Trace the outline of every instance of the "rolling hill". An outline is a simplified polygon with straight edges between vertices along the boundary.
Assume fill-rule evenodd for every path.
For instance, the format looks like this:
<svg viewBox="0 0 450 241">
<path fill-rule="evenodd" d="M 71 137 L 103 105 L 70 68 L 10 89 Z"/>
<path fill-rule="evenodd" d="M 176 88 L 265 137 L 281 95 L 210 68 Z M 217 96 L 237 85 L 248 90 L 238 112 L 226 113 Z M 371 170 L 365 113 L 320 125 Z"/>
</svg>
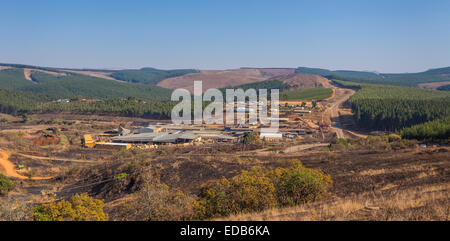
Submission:
<svg viewBox="0 0 450 241">
<path fill-rule="evenodd" d="M 171 92 L 170 90 L 155 86 L 139 84 L 123 83 L 113 80 L 66 72 L 63 76 L 40 71 L 30 71 L 29 79 L 26 78 L 24 72 L 25 68 L 14 67 L 0 70 L 0 88 L 12 90 L 16 90 L 34 93 L 45 94 L 51 94 L 63 98 L 68 98 L 80 96 L 87 98 L 118 98 L 133 97 L 144 100 L 156 100 L 160 101 L 169 100 Z M 58 70 L 54 73 L 60 73 Z"/>
<path fill-rule="evenodd" d="M 276 76 L 294 73 L 294 69 L 268 69 L 246 68 L 240 68 L 242 69 L 224 70 L 203 70 L 198 73 L 194 73 L 172 78 L 164 79 L 156 85 L 158 86 L 171 89 L 184 88 L 192 92 L 193 92 L 193 82 L 196 80 L 203 80 L 203 91 L 212 88 L 222 88 L 230 86 L 238 86 L 251 83 L 262 82 L 268 79 Z"/>
<path fill-rule="evenodd" d="M 282 75 L 278 76 L 268 79 L 271 80 L 278 80 L 292 87 L 290 88 L 292 89 L 304 89 L 322 87 L 329 87 L 329 80 L 323 77 L 316 75 L 309 74 L 293 73 L 294 74 Z"/>
<path fill-rule="evenodd" d="M 119 70 L 97 69 L 80 69 L 62 68 L 44 67 L 20 64 L 10 64 L 0 63 L 0 70 L 5 69 L 9 69 L 13 68 L 52 73 L 54 74 L 57 73 L 63 75 L 67 73 L 72 73 L 94 77 L 113 80 L 117 80 L 125 82 L 137 83 L 155 85 L 160 81 L 167 78 L 175 77 L 190 73 L 197 73 L 200 71 L 193 69 L 184 69 L 164 70 L 153 68 L 129 69 Z"/>
<path fill-rule="evenodd" d="M 198 70 L 190 69 L 163 70 L 152 68 L 144 68 L 140 69 L 133 69 L 117 71 L 112 72 L 109 76 L 115 79 L 133 83 L 138 83 L 155 85 L 162 80 L 168 78 L 176 77 L 191 73 L 198 73 Z"/>
<path fill-rule="evenodd" d="M 339 70 L 333 71 L 325 69 L 315 68 L 300 67 L 295 70 L 296 73 L 316 74 L 317 75 L 326 76 L 330 78 L 347 80 L 360 83 L 383 84 L 394 85 L 417 86 L 421 87 L 428 86 L 424 83 L 430 83 L 439 82 L 442 84 L 427 85 L 431 88 L 435 89 L 443 85 L 450 84 L 450 67 L 444 68 L 432 69 L 424 72 L 416 73 L 393 74 L 385 73 L 378 73 L 362 71 L 357 71 Z"/>
<path fill-rule="evenodd" d="M 331 89 L 329 89 L 331 86 L 329 80 L 323 77 L 317 75 L 305 74 L 294 74 L 281 75 L 273 77 L 261 82 L 255 82 L 241 85 L 233 86 L 228 86 L 224 88 L 221 88 L 221 91 L 225 93 L 224 91 L 228 88 L 235 89 L 241 89 L 245 90 L 250 89 L 268 89 L 270 94 L 270 89 L 277 89 L 281 92 L 287 93 L 291 91 L 293 96 L 304 96 L 308 97 L 313 96 L 317 96 L 317 93 L 320 93 L 317 99 L 321 99 L 321 97 L 328 94 Z M 313 91 L 318 91 L 315 89 L 325 89 L 321 92 L 315 92 Z M 308 92 L 300 92 L 303 90 L 311 90 Z"/>
</svg>

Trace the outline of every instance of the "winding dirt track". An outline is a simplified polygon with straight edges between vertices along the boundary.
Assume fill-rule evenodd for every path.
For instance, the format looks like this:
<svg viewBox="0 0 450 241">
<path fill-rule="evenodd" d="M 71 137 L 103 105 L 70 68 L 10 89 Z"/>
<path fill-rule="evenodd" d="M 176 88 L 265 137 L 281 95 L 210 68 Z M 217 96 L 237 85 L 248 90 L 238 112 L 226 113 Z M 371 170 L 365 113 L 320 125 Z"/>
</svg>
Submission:
<svg viewBox="0 0 450 241">
<path fill-rule="evenodd" d="M 26 176 L 22 175 L 16 171 L 15 165 L 10 161 L 9 162 L 9 158 L 10 154 L 8 152 L 1 150 L 0 151 L 0 165 L 4 171 L 5 176 L 21 179 L 27 179 L 38 180 L 49 179 L 52 177 L 34 177 L 30 178 Z"/>
<path fill-rule="evenodd" d="M 328 87 L 333 89 L 333 94 L 331 98 L 328 98 L 333 101 L 332 105 L 324 112 L 322 119 L 325 119 L 325 115 L 329 115 L 331 117 L 332 127 L 336 132 L 337 138 L 345 138 L 345 136 L 339 118 L 339 113 L 338 108 L 354 94 L 355 92 L 354 90 L 341 88 L 334 86 L 329 83 L 328 82 Z"/>
</svg>

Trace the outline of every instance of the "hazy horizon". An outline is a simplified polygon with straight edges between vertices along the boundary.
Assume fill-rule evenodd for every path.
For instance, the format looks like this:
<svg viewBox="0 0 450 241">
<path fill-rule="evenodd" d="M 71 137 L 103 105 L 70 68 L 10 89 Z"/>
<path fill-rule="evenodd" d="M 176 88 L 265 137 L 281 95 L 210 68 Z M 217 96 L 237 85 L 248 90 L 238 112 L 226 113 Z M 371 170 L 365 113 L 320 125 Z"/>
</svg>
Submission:
<svg viewBox="0 0 450 241">
<path fill-rule="evenodd" d="M 162 70 L 187 69 L 204 70 L 230 70 L 243 68 L 266 69 L 295 69 L 301 67 L 314 68 L 318 68 L 325 69 L 333 71 L 357 71 L 377 73 L 390 74 L 399 74 L 418 73 L 433 69 L 437 69 L 450 67 L 450 65 L 446 66 L 434 67 L 418 71 L 410 72 L 385 72 L 374 70 L 358 69 L 344 68 L 336 69 L 330 68 L 326 68 L 319 66 L 298 66 L 294 67 L 278 66 L 267 66 L 263 67 L 247 66 L 243 66 L 232 68 L 196 68 L 192 67 L 180 68 L 160 68 L 153 66 L 145 66 L 143 65 L 139 67 L 124 68 L 116 67 L 82 67 L 60 66 L 50 66 L 40 65 L 25 63 L 14 63 L 0 62 L 0 64 L 8 64 L 15 65 L 13 64 L 22 65 L 27 65 L 39 67 L 55 68 L 62 69 L 84 69 L 107 70 L 126 70 L 135 69 L 150 68 L 154 68 Z"/>
<path fill-rule="evenodd" d="M 63 68 L 122 69 L 138 69 L 144 67 L 152 67 L 162 69 L 233 69 L 243 67 L 268 68 L 276 67 L 295 68 L 300 66 L 338 70 L 374 71 L 384 73 L 410 73 L 450 66 L 450 2 L 446 1 L 362 1 L 230 1 L 222 2 L 200 1 L 136 1 L 132 2 L 100 1 L 92 2 L 83 0 L 74 2 L 34 1 L 5 2 L 0 9 L 0 25 L 4 32 L 0 41 L 0 62 Z"/>
</svg>

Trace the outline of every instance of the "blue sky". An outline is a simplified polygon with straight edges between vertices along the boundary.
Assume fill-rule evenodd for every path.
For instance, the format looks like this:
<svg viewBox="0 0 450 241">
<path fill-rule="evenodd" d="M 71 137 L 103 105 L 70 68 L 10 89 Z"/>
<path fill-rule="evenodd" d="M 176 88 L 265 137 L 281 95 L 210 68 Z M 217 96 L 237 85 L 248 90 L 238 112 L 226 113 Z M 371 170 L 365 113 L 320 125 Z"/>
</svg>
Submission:
<svg viewBox="0 0 450 241">
<path fill-rule="evenodd" d="M 450 66 L 450 1 L 385 0 L 325 1 L 243 1 L 228 0 L 224 1 L 176 1 L 172 0 L 158 1 L 118 1 L 108 0 L 86 1 L 82 0 L 72 1 L 0 1 L 0 63 L 18 63 L 57 67 L 92 68 L 129 68 L 154 67 L 166 69 L 177 68 L 222 69 L 242 67 L 295 67 L 302 66 L 338 69 L 372 70 L 383 72 L 413 72 L 439 67 Z"/>
</svg>

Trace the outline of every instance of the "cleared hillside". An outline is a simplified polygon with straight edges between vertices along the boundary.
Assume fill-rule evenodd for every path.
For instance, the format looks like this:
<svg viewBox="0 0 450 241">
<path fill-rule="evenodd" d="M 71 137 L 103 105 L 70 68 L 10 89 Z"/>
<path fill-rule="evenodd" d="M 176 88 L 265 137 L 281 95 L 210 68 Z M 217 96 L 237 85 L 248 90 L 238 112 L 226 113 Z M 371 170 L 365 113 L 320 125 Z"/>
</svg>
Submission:
<svg viewBox="0 0 450 241">
<path fill-rule="evenodd" d="M 325 87 L 329 87 L 329 80 L 323 77 L 317 75 L 307 74 L 299 74 L 294 73 L 294 74 L 283 75 L 274 77 L 268 80 L 278 80 L 290 86 L 294 89 L 305 89 L 312 88 Z"/>
<path fill-rule="evenodd" d="M 158 83 L 157 86 L 172 89 L 183 88 L 193 92 L 193 84 L 195 80 L 199 80 L 203 81 L 203 91 L 212 88 L 222 88 L 230 86 L 236 86 L 263 81 L 276 76 L 290 74 L 294 72 L 294 69 L 258 69 L 244 68 L 246 69 L 222 70 L 203 70 L 198 73 L 188 74 L 177 77 L 165 79 Z"/>
</svg>

